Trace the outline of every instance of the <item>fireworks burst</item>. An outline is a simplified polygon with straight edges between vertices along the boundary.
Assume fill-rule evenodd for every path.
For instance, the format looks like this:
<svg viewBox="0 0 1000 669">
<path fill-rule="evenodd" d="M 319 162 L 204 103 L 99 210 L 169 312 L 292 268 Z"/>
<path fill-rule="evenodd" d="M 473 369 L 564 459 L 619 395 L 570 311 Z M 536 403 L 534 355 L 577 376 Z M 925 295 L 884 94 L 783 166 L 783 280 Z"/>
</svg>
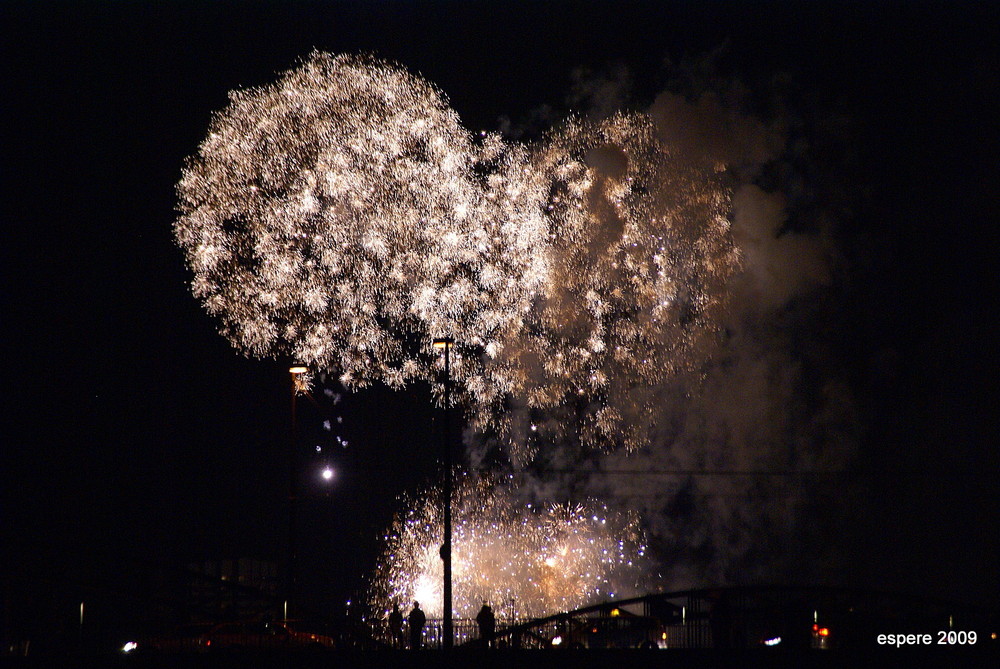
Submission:
<svg viewBox="0 0 1000 669">
<path fill-rule="evenodd" d="M 178 188 L 181 214 L 174 230 L 194 272 L 193 292 L 222 323 L 222 331 L 238 348 L 252 355 L 287 355 L 318 369 L 335 370 L 346 385 L 358 387 L 378 380 L 397 388 L 413 378 L 427 378 L 426 335 L 452 334 L 470 346 L 484 348 L 516 324 L 544 273 L 544 254 L 535 252 L 545 236 L 521 218 L 513 225 L 472 176 L 477 149 L 440 93 L 429 84 L 397 67 L 370 59 L 316 54 L 272 86 L 232 93 L 229 108 L 215 116 L 197 157 L 190 160 Z"/>
<path fill-rule="evenodd" d="M 272 85 L 230 94 L 230 106 L 215 115 L 207 137 L 186 167 L 178 191 L 181 205 L 174 232 L 194 273 L 193 290 L 235 346 L 250 355 L 285 355 L 336 374 L 350 388 L 381 381 L 396 389 L 415 379 L 435 380 L 431 338 L 446 335 L 457 341 L 451 376 L 474 429 L 501 436 L 515 461 L 528 461 L 540 444 L 572 439 L 588 447 L 645 444 L 651 424 L 649 393 L 662 379 L 692 366 L 693 354 L 711 340 L 723 285 L 739 261 L 726 218 L 730 198 L 715 169 L 693 164 L 661 141 L 649 116 L 623 113 L 597 124 L 572 120 L 535 146 L 509 144 L 493 133 L 472 138 L 437 88 L 397 66 L 369 58 L 315 53 Z"/>
<path fill-rule="evenodd" d="M 646 568 L 645 548 L 636 518 L 610 513 L 606 507 L 597 504 L 553 505 L 540 508 L 515 501 L 507 486 L 498 486 L 487 480 L 467 477 L 456 487 L 453 505 L 453 604 L 456 617 L 473 619 L 483 600 L 491 601 L 505 616 L 537 617 L 568 610 L 637 591 Z M 371 587 L 369 604 L 379 618 L 387 614 L 393 603 L 419 601 L 430 617 L 441 617 L 442 562 L 439 553 L 443 532 L 439 490 L 420 496 L 421 501 L 395 519 Z"/>
<path fill-rule="evenodd" d="M 525 316 L 526 325 L 516 345 L 509 348 L 510 368 L 520 372 L 504 411 L 500 411 L 503 433 L 515 436 L 514 443 L 527 445 L 520 460 L 531 457 L 534 444 L 560 442 L 571 425 L 572 437 L 588 448 L 623 444 L 631 449 L 647 442 L 653 421 L 650 393 L 668 377 L 688 369 L 711 342 L 726 280 L 739 262 L 725 216 L 729 196 L 716 172 L 685 164 L 657 139 L 654 125 L 647 116 L 618 114 L 598 124 L 572 120 L 533 150 L 528 174 L 534 192 L 542 196 L 549 226 L 549 272 L 542 297 Z"/>
</svg>

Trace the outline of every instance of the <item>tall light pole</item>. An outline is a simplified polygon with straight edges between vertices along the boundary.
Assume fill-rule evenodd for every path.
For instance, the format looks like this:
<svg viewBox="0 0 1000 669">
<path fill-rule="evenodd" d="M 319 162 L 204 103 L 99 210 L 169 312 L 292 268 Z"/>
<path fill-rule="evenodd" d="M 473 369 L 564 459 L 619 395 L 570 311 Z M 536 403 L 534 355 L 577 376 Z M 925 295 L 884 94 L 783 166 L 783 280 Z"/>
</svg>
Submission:
<svg viewBox="0 0 1000 669">
<path fill-rule="evenodd" d="M 288 549 L 286 569 L 286 595 L 284 605 L 284 619 L 288 619 L 295 594 L 297 574 L 296 569 L 297 547 L 297 519 L 296 514 L 297 508 L 297 429 L 296 400 L 302 384 L 302 377 L 309 369 L 302 365 L 294 364 L 289 369 L 292 381 L 291 388 L 291 429 L 289 449 L 289 482 L 288 493 L 289 499 L 288 532 Z"/>
<path fill-rule="evenodd" d="M 443 498 L 444 522 L 443 543 L 441 547 L 441 555 L 443 562 L 443 648 L 447 650 L 453 648 L 452 591 L 452 524 L 451 519 L 452 471 L 450 433 L 450 351 L 454 342 L 451 337 L 433 339 L 434 348 L 444 350 L 445 360 L 445 412 L 444 435 L 444 462 L 445 476 Z"/>
</svg>

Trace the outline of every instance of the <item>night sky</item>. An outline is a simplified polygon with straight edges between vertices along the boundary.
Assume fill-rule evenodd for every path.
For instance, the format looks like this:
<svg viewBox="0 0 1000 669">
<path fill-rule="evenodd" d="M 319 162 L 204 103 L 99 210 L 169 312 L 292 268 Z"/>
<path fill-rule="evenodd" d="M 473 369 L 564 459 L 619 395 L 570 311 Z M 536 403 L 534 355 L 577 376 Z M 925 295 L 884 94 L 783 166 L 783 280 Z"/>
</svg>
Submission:
<svg viewBox="0 0 1000 669">
<path fill-rule="evenodd" d="M 850 197 L 835 237 L 843 260 L 833 281 L 836 307 L 819 329 L 832 345 L 860 411 L 857 463 L 866 481 L 858 533 L 841 539 L 858 550 L 855 583 L 996 605 L 998 593 L 996 387 L 989 363 L 995 359 L 996 149 L 999 16 L 993 3 L 775 2 L 476 3 L 404 2 L 3 3 L 3 286 L 4 376 L 2 541 L 11 581 L 54 579 L 69 589 L 108 588 L 108 574 L 136 574 L 153 567 L 228 557 L 280 558 L 283 538 L 291 394 L 286 361 L 247 359 L 230 346 L 190 292 L 183 254 L 172 240 L 176 183 L 230 89 L 267 84 L 315 48 L 335 53 L 369 52 L 398 62 L 441 87 L 469 130 L 512 128 L 529 139 L 569 111 L 601 106 L 601 99 L 573 96 L 581 81 L 628 71 L 627 105 L 641 109 L 669 84 L 671 68 L 719 50 L 719 70 L 755 89 L 784 77 L 805 118 L 844 121 L 844 144 L 827 147 L 849 166 L 839 177 Z M 323 461 L 304 457 L 314 441 L 323 445 L 322 414 L 300 399 L 305 493 L 301 533 L 303 573 L 317 609 L 331 611 L 353 596 L 371 567 L 400 492 L 414 491 L 434 473 L 441 427 L 425 386 L 397 393 L 377 388 L 345 396 L 331 411 L 349 447 L 330 446 L 338 479 L 324 488 L 312 474 Z"/>
</svg>

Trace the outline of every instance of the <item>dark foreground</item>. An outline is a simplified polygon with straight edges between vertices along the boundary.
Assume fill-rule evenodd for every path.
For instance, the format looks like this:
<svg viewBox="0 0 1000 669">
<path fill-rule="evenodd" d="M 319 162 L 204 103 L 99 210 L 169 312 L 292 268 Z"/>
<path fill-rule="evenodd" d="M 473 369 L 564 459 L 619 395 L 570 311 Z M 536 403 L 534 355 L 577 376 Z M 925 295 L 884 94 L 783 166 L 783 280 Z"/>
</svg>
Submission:
<svg viewBox="0 0 1000 669">
<path fill-rule="evenodd" d="M 0 658 L 0 665 L 14 667 L 106 667 L 112 669 L 188 669 L 272 668 L 277 669 L 321 669 L 356 668 L 403 669 L 429 667 L 451 669 L 621 669 L 663 667 L 821 667 L 874 666 L 878 667 L 947 666 L 1000 667 L 1000 654 L 994 646 L 985 646 L 971 648 L 877 649 L 871 652 L 821 651 L 796 651 L 626 650 L 558 650 L 554 651 L 520 650 L 491 651 L 459 649 L 447 654 L 441 651 L 363 651 L 341 650 L 310 653 L 264 652 L 240 652 L 207 655 L 191 654 L 127 656 L 121 654 L 78 657 Z"/>
</svg>

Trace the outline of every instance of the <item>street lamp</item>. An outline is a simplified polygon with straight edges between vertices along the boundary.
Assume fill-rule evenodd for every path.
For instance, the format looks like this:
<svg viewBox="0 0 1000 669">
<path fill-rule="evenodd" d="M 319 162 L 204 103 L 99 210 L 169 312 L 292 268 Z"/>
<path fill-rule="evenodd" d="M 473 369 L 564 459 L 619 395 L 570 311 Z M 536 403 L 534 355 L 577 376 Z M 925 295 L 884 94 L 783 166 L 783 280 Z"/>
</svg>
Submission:
<svg viewBox="0 0 1000 669">
<path fill-rule="evenodd" d="M 284 604 L 284 618 L 288 620 L 291 604 L 295 595 L 296 575 L 297 539 L 296 534 L 297 480 L 296 476 L 297 464 L 297 428 L 296 405 L 297 395 L 303 387 L 304 375 L 309 371 L 305 365 L 295 364 L 289 367 L 292 382 L 291 393 L 291 429 L 289 451 L 289 485 L 288 489 L 289 505 L 288 528 L 288 551 L 286 569 L 286 596 Z"/>
<path fill-rule="evenodd" d="M 444 539 L 441 549 L 443 564 L 443 646 L 447 650 L 453 647 L 452 592 L 452 529 L 451 524 L 452 471 L 450 433 L 450 351 L 454 343 L 451 337 L 433 339 L 433 348 L 444 350 L 445 362 L 445 408 L 444 441 L 444 461 L 445 477 L 443 498 L 444 520 Z"/>
</svg>

